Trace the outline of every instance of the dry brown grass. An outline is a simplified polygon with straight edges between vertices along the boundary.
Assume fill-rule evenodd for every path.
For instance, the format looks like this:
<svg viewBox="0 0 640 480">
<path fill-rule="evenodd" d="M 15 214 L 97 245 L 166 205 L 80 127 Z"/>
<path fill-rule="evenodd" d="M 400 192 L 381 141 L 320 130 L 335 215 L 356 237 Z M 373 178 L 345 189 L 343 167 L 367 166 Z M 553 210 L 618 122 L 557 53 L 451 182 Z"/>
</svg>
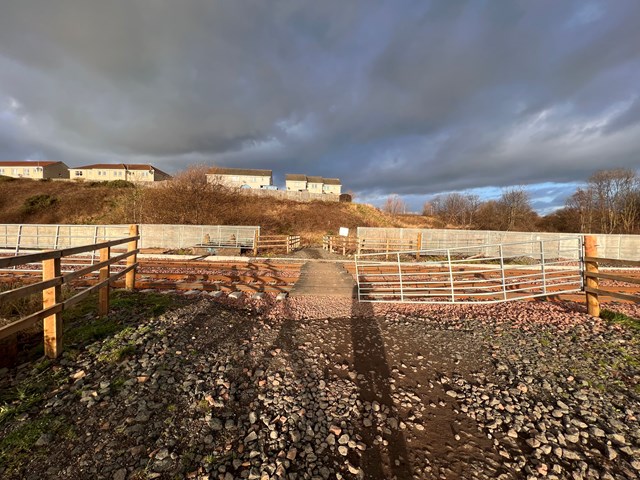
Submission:
<svg viewBox="0 0 640 480">
<path fill-rule="evenodd" d="M 218 185 L 208 185 L 198 180 L 196 171 L 188 171 L 176 180 L 159 187 L 115 188 L 102 184 L 67 182 L 44 182 L 29 180 L 18 180 L 0 183 L 0 223 L 88 223 L 142 223 L 232 225 L 258 225 L 265 234 L 301 234 L 304 243 L 320 244 L 323 234 L 337 234 L 340 227 L 347 227 L 354 230 L 357 226 L 426 228 L 434 225 L 433 219 L 417 215 L 389 215 L 369 205 L 353 203 L 321 202 L 298 202 L 268 197 L 245 195 Z M 24 209 L 29 200 L 39 196 L 48 196 L 42 201 L 36 203 L 36 208 Z"/>
<path fill-rule="evenodd" d="M 84 183 L 51 181 L 37 181 L 26 179 L 17 179 L 0 183 L 0 223 L 108 223 L 117 198 L 122 195 L 122 191 L 127 189 L 117 189 L 88 182 Z M 46 196 L 52 201 L 44 202 L 32 209 L 28 208 L 29 200 L 39 196 Z"/>
</svg>

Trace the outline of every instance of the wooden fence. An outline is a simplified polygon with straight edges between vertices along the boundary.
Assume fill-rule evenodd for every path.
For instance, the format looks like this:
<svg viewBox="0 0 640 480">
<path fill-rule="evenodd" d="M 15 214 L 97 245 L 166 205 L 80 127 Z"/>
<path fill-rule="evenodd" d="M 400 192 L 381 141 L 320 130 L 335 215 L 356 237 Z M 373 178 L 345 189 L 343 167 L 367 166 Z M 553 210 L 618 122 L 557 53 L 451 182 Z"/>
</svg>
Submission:
<svg viewBox="0 0 640 480">
<path fill-rule="evenodd" d="M 333 253 L 351 254 L 374 253 L 383 253 L 388 256 L 390 252 L 406 251 L 411 252 L 419 260 L 422 241 L 422 233 L 418 233 L 415 239 L 379 238 L 363 238 L 348 236 L 338 236 L 328 235 L 323 237 L 323 249 L 327 250 Z"/>
<path fill-rule="evenodd" d="M 137 225 L 131 225 L 129 232 L 130 236 L 126 238 L 76 247 L 47 251 L 39 253 L 0 258 L 0 269 L 38 262 L 42 262 L 43 281 L 0 293 L 0 305 L 38 293 L 42 293 L 42 310 L 8 324 L 0 328 L 0 340 L 13 336 L 18 332 L 30 327 L 43 319 L 45 354 L 52 359 L 58 357 L 62 350 L 63 327 L 62 322 L 62 312 L 79 302 L 95 291 L 99 292 L 98 307 L 98 315 L 107 315 L 109 307 L 109 285 L 124 275 L 126 288 L 131 290 L 135 289 L 135 272 L 138 265 L 137 260 L 139 235 Z M 61 262 L 63 258 L 99 250 L 100 262 L 65 274 L 61 274 Z M 61 287 L 80 277 L 96 271 L 99 271 L 98 283 L 82 290 L 71 298 L 63 301 L 61 297 Z M 111 247 L 127 244 L 127 252 L 111 257 Z M 126 268 L 112 275 L 110 266 L 126 259 Z"/>
<path fill-rule="evenodd" d="M 599 272 L 599 264 L 612 265 L 622 267 L 640 267 L 640 261 L 623 260 L 598 257 L 597 244 L 597 238 L 594 236 L 584 236 L 584 261 L 585 265 L 584 274 L 585 277 L 584 288 L 586 295 L 587 309 L 589 314 L 598 317 L 600 316 L 600 308 L 599 295 L 602 295 L 636 303 L 640 303 L 640 294 L 632 294 L 615 291 L 610 287 L 606 289 L 599 287 L 599 281 L 600 279 L 638 285 L 640 284 L 640 278 L 608 273 Z"/>
<path fill-rule="evenodd" d="M 300 248 L 301 244 L 301 239 L 299 235 L 260 235 L 256 234 L 256 239 L 254 249 L 254 255 L 257 255 L 259 251 L 270 250 L 280 250 L 289 253 Z"/>
</svg>

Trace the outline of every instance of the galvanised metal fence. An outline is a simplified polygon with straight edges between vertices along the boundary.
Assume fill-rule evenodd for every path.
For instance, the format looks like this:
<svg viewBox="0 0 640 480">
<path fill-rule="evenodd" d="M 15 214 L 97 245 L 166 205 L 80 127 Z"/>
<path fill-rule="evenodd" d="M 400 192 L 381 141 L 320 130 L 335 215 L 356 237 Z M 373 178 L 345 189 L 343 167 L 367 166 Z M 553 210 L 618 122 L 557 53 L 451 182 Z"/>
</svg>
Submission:
<svg viewBox="0 0 640 480">
<path fill-rule="evenodd" d="M 504 243 L 415 251 L 402 251 L 356 255 L 355 259 L 359 301 L 366 302 L 458 304 L 465 303 L 494 303 L 569 293 L 581 292 L 583 285 L 582 236 L 573 236 L 529 242 Z M 417 255 L 422 261 L 415 261 Z"/>
</svg>

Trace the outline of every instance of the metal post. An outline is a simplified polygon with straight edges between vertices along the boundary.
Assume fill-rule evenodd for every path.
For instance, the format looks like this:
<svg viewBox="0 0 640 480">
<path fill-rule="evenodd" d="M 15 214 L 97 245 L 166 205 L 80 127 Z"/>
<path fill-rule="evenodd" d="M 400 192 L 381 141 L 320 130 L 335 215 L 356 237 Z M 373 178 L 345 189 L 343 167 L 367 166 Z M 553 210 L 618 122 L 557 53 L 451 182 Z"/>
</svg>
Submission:
<svg viewBox="0 0 640 480">
<path fill-rule="evenodd" d="M 95 244 L 97 243 L 98 235 L 98 226 L 96 226 L 94 230 L 94 234 L 93 243 Z M 96 251 L 94 250 L 92 251 L 92 255 L 91 264 L 93 265 L 95 262 Z"/>
<path fill-rule="evenodd" d="M 546 280 L 545 264 L 544 249 L 544 241 L 541 240 L 540 242 L 539 240 L 540 250 L 541 270 L 543 286 L 543 293 L 545 294 L 547 293 Z"/>
<path fill-rule="evenodd" d="M 500 265 L 501 273 L 502 288 L 503 292 L 503 298 L 506 302 L 507 298 L 506 284 L 505 273 L 504 264 L 503 247 L 501 243 L 499 246 Z"/>
<path fill-rule="evenodd" d="M 20 224 L 18 230 L 17 238 L 16 243 L 15 255 L 17 256 L 19 254 L 20 248 L 21 239 L 22 235 L 22 230 L 23 226 L 24 225 Z"/>
<path fill-rule="evenodd" d="M 400 259 L 400 254 L 398 251 L 397 256 L 398 273 L 399 277 L 400 297 L 401 301 L 404 302 L 404 295 L 403 288 L 402 273 Z"/>
<path fill-rule="evenodd" d="M 108 314 L 109 306 L 109 291 L 110 287 L 108 283 L 106 285 L 99 289 L 99 301 L 98 312 L 99 316 L 104 316 Z M 110 265 L 108 265 L 99 269 L 99 282 L 107 280 L 110 276 Z M 110 247 L 100 249 L 100 260 L 101 262 L 109 260 L 110 256 Z"/>
<path fill-rule="evenodd" d="M 59 238 L 60 230 L 60 226 L 59 224 L 56 228 L 56 233 L 54 247 L 56 250 L 59 248 Z"/>
<path fill-rule="evenodd" d="M 356 255 L 354 259 L 355 265 L 356 280 L 356 284 L 358 292 L 358 302 L 361 302 L 360 281 L 358 265 L 358 255 Z"/>
<path fill-rule="evenodd" d="M 454 281 L 453 276 L 453 272 L 452 268 L 450 251 L 451 250 L 447 249 L 447 257 L 449 269 L 450 282 L 451 292 L 451 303 L 455 303 Z"/>
</svg>

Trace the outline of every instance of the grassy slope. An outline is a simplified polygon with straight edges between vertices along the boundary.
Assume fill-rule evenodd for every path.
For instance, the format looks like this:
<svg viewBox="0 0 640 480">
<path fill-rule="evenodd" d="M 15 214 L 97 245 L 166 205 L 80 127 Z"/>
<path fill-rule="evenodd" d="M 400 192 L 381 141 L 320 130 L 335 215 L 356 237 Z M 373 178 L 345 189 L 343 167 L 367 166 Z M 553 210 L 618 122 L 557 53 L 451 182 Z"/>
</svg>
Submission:
<svg viewBox="0 0 640 480">
<path fill-rule="evenodd" d="M 56 223 L 65 224 L 120 223 L 133 222 L 134 218 L 125 218 L 123 206 L 132 189 L 114 188 L 99 184 L 67 182 L 46 182 L 27 180 L 4 181 L 0 177 L 0 223 Z M 421 216 L 390 216 L 369 205 L 353 203 L 313 202 L 309 203 L 286 201 L 270 198 L 245 196 L 237 205 L 231 205 L 222 223 L 242 225 L 259 225 L 266 234 L 301 234 L 306 241 L 318 242 L 325 233 L 336 234 L 341 226 L 353 229 L 358 226 L 399 227 L 428 227 L 432 225 L 431 220 Z M 47 195 L 56 199 L 52 205 L 36 207 L 29 212 L 25 206 L 28 199 L 39 195 Z M 164 223 L 155 218 L 148 221 Z M 219 223 L 212 220 L 204 223 Z M 141 223 L 147 223 L 143 217 Z"/>
<path fill-rule="evenodd" d="M 111 211 L 117 199 L 123 193 L 118 189 L 110 188 L 103 185 L 81 184 L 70 182 L 37 181 L 26 179 L 5 180 L 8 177 L 0 177 L 0 223 L 57 223 L 61 224 L 70 223 L 76 224 L 83 223 L 111 223 Z M 42 204 L 28 209 L 27 204 L 28 199 L 44 194 L 55 200 L 49 205 Z"/>
</svg>

